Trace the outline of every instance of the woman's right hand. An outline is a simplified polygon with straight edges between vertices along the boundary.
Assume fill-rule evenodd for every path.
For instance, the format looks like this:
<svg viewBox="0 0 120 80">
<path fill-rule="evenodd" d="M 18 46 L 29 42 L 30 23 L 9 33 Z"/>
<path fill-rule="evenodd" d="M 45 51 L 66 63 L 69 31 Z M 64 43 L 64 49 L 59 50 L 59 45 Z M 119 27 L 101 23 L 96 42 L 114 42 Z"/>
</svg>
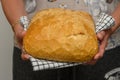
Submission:
<svg viewBox="0 0 120 80">
<path fill-rule="evenodd" d="M 14 34 L 17 42 L 17 46 L 18 45 L 20 49 L 22 49 L 23 43 L 23 38 L 26 32 L 27 31 L 24 31 L 23 27 L 19 24 L 18 24 L 14 26 L 13 31 L 14 29 Z"/>
<path fill-rule="evenodd" d="M 21 50 L 22 54 L 21 53 L 21 58 L 24 60 L 28 60 L 30 56 L 31 55 L 26 54 L 23 50 L 23 39 L 26 33 L 26 32 L 20 24 L 17 24 L 14 28 L 14 34 L 16 38 L 17 44 Z"/>
</svg>

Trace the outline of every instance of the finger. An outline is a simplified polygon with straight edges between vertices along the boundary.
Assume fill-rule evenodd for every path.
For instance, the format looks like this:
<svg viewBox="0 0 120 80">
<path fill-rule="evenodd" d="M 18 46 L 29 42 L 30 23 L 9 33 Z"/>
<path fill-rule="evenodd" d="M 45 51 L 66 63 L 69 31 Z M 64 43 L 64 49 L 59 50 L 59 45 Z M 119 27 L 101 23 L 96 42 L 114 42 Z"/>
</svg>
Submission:
<svg viewBox="0 0 120 80">
<path fill-rule="evenodd" d="M 101 40 L 99 41 L 103 40 L 103 39 L 105 35 L 105 31 L 100 31 L 102 32 L 97 33 L 98 40 Z"/>
<path fill-rule="evenodd" d="M 23 31 L 21 36 L 23 36 L 21 37 L 25 36 L 26 32 L 27 31 Z"/>
<path fill-rule="evenodd" d="M 21 56 L 22 60 L 28 60 L 30 57 L 31 56 L 25 53 L 22 53 Z"/>
<path fill-rule="evenodd" d="M 94 56 L 94 59 L 97 60 L 103 57 L 103 56 L 105 49 L 104 48 L 100 48 L 99 52 Z"/>
<path fill-rule="evenodd" d="M 17 40 L 19 46 L 22 47 L 23 45 L 23 37 L 25 36 L 26 32 L 27 31 L 23 31 L 21 34 L 21 36 L 20 34 Z"/>
<path fill-rule="evenodd" d="M 96 64 L 97 60 L 94 60 L 94 59 L 90 61 L 83 64 L 84 65 L 92 65 Z"/>
<path fill-rule="evenodd" d="M 104 40 L 100 43 L 99 47 L 99 51 L 98 52 L 95 56 L 94 59 L 96 60 L 102 58 L 105 51 L 105 49 L 107 45 L 107 39 L 105 37 Z"/>
<path fill-rule="evenodd" d="M 27 31 L 23 31 L 19 37 L 20 39 L 20 41 L 22 41 L 24 36 L 25 36 L 26 32 Z"/>
</svg>

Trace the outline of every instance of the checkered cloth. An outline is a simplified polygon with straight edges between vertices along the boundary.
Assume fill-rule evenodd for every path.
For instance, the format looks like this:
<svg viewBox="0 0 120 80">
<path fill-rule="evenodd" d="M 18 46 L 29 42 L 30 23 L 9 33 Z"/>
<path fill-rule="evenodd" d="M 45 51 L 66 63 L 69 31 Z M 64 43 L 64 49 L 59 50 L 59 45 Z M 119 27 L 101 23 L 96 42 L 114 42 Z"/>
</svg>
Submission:
<svg viewBox="0 0 120 80">
<path fill-rule="evenodd" d="M 68 62 L 64 62 L 54 61 L 39 59 L 36 59 L 32 57 L 30 57 L 30 61 L 31 61 L 33 67 L 33 71 L 43 70 L 48 69 L 55 69 L 67 67 L 74 66 L 81 64 L 82 63 L 76 63 L 70 62 L 72 63 Z"/>
<path fill-rule="evenodd" d="M 112 16 L 109 15 L 104 13 L 101 13 L 101 14 L 96 24 L 96 31 L 97 33 L 103 30 L 105 30 L 111 28 L 115 23 L 114 17 L 113 19 Z"/>
<path fill-rule="evenodd" d="M 71 62 L 73 63 L 69 62 L 64 62 L 54 61 L 39 59 L 37 59 L 33 57 L 30 57 L 30 61 L 31 61 L 33 67 L 33 71 L 43 70 L 50 69 L 54 69 L 67 67 L 74 66 L 82 64 L 83 63 L 75 63 Z M 114 25 L 115 21 L 112 17 L 112 16 L 107 15 L 109 14 L 102 13 L 100 16 L 100 17 L 97 22 L 96 25 L 96 33 L 100 32 L 100 31 L 108 29 Z"/>
</svg>

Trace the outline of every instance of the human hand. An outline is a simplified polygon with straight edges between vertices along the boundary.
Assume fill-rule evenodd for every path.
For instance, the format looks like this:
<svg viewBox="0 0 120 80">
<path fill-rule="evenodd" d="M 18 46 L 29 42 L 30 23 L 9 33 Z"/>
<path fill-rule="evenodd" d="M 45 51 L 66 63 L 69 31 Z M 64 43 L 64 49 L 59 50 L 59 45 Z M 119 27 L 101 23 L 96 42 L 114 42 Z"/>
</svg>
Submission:
<svg viewBox="0 0 120 80">
<path fill-rule="evenodd" d="M 99 49 L 97 53 L 93 58 L 92 60 L 84 64 L 91 64 L 89 65 L 93 64 L 92 65 L 96 63 L 99 59 L 103 57 L 105 50 L 106 47 L 108 43 L 108 40 L 112 33 L 111 29 L 107 30 L 105 30 L 98 33 L 97 32 L 97 36 L 99 43 Z"/>
<path fill-rule="evenodd" d="M 18 24 L 18 26 L 17 24 L 14 28 L 14 31 L 16 39 L 18 45 L 21 50 L 22 54 L 21 53 L 21 58 L 24 60 L 28 60 L 30 56 L 28 54 L 27 55 L 23 49 L 23 37 L 24 37 L 26 33 L 25 29 L 24 31 L 22 26 Z"/>
</svg>

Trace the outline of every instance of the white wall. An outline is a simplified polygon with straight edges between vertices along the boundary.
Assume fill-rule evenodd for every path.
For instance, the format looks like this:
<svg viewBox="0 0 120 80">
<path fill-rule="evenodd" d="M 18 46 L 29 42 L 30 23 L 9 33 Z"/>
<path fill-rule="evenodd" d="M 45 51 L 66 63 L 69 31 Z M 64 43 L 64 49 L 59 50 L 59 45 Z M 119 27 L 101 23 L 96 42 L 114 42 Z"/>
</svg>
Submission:
<svg viewBox="0 0 120 80">
<path fill-rule="evenodd" d="M 0 80 L 12 80 L 12 57 L 13 43 L 13 34 L 9 24 L 6 19 L 2 10 L 1 5 L 0 3 Z"/>
</svg>

